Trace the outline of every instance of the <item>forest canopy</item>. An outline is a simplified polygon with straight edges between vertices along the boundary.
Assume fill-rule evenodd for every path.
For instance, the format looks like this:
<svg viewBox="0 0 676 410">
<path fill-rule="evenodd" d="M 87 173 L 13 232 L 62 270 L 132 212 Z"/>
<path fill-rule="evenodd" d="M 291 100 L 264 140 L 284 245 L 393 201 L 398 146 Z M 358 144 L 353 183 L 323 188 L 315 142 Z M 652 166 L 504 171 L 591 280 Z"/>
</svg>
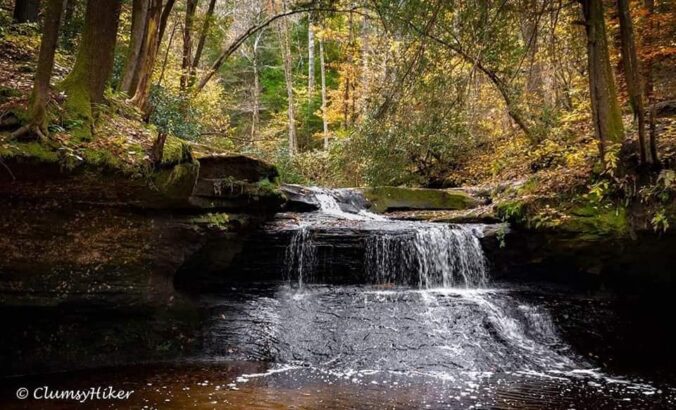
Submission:
<svg viewBox="0 0 676 410">
<path fill-rule="evenodd" d="M 528 178 L 537 173 L 543 190 L 587 186 L 606 178 L 616 183 L 629 173 L 658 176 L 661 170 L 674 167 L 675 12 L 674 1 L 587 0 L 571 1 L 516 0 L 479 2 L 456 0 L 365 1 L 219 0 L 3 0 L 0 33 L 3 42 L 2 127 L 10 132 L 4 145 L 26 140 L 65 146 L 77 156 L 92 146 L 133 153 L 122 160 L 157 167 L 167 160 L 164 145 L 182 143 L 194 154 L 237 151 L 276 163 L 285 182 L 339 186 L 392 185 L 447 187 Z"/>
</svg>

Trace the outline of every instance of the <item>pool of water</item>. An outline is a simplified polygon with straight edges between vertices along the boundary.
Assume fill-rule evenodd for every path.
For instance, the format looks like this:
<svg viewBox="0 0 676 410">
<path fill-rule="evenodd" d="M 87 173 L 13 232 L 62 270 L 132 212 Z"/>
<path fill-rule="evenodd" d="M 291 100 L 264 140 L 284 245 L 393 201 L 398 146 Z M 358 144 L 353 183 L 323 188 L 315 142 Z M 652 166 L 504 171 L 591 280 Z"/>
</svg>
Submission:
<svg viewBox="0 0 676 410">
<path fill-rule="evenodd" d="M 422 290 L 412 287 L 307 285 L 301 288 L 286 282 L 239 285 L 198 297 L 205 319 L 201 333 L 201 349 L 193 357 L 170 363 L 140 365 L 4 379 L 0 391 L 0 408 L 154 408 L 173 409 L 196 408 L 647 408 L 673 408 L 676 404 L 676 390 L 668 360 L 661 365 L 646 355 L 646 367 L 627 364 L 622 355 L 634 356 L 638 353 L 624 350 L 633 339 L 622 339 L 622 328 L 631 328 L 633 322 L 617 316 L 615 307 L 609 298 L 539 288 L 502 285 L 482 289 L 448 288 Z M 52 390 L 86 390 L 97 386 L 134 391 L 126 401 L 90 400 L 81 405 L 71 400 L 19 400 L 14 397 L 21 386 L 32 392 L 43 385 Z M 603 330 L 602 323 L 613 323 Z"/>
</svg>

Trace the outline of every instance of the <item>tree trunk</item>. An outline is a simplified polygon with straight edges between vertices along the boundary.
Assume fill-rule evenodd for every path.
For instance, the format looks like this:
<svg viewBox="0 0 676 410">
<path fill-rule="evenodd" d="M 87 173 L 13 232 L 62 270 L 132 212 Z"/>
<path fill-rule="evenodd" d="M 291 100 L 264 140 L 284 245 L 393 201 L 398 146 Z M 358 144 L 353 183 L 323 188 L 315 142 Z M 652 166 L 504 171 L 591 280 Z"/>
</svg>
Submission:
<svg viewBox="0 0 676 410">
<path fill-rule="evenodd" d="M 526 95 L 530 102 L 532 107 L 541 107 L 541 104 L 545 101 L 543 84 L 542 63 L 537 60 L 539 45 L 538 37 L 539 35 L 539 18 L 531 16 L 527 14 L 523 19 L 521 23 L 521 32 L 523 41 L 527 49 L 526 57 L 529 65 L 525 86 Z M 529 8 L 535 12 L 538 8 L 538 0 L 529 0 L 528 3 Z"/>
<path fill-rule="evenodd" d="M 74 120 L 80 120 L 91 128 L 95 111 L 94 106 L 103 102 L 104 89 L 113 69 L 114 51 L 121 4 L 121 0 L 88 0 L 87 4 L 84 30 L 73 69 L 61 86 L 67 95 L 66 108 L 69 117 Z M 91 130 L 84 129 L 83 137 L 91 137 Z"/>
<path fill-rule="evenodd" d="M 128 95 L 135 91 L 138 80 L 138 73 L 137 66 L 140 62 L 148 11 L 149 0 L 133 0 L 132 15 L 131 36 L 125 66 L 123 70 L 123 77 L 119 89 Z"/>
<path fill-rule="evenodd" d="M 16 0 L 13 15 L 13 22 L 18 23 L 37 22 L 39 13 L 40 4 L 40 0 Z"/>
<path fill-rule="evenodd" d="M 361 90 L 359 101 L 360 99 L 360 112 L 363 116 L 366 113 L 370 86 L 370 65 L 369 63 L 370 55 L 369 32 L 370 34 L 369 19 L 364 15 L 362 23 L 362 28 L 361 37 L 362 48 L 361 52 L 362 56 Z"/>
<path fill-rule="evenodd" d="M 144 46 L 145 51 L 139 65 L 139 78 L 137 87 L 133 97 L 131 98 L 130 103 L 144 111 L 147 111 L 147 105 L 153 71 L 159 47 L 159 25 L 161 21 L 162 9 L 162 0 L 151 0 L 148 12 L 148 17 L 145 32 L 146 32 Z"/>
<path fill-rule="evenodd" d="M 327 150 L 329 145 L 329 133 L 327 115 L 327 94 L 326 85 L 325 62 L 323 40 L 320 39 L 319 42 L 320 64 L 321 86 L 321 95 L 322 99 L 321 108 L 323 127 L 323 133 L 324 149 Z"/>
<path fill-rule="evenodd" d="M 163 152 L 167 137 L 167 133 L 159 132 L 157 138 L 154 142 L 151 148 L 150 156 L 153 164 L 155 168 L 158 168 L 161 163 L 163 156 Z"/>
<path fill-rule="evenodd" d="M 656 136 L 655 109 L 654 84 L 652 62 L 649 58 L 645 68 L 646 88 L 646 97 L 651 108 L 649 116 L 649 140 L 650 156 L 654 164 L 658 164 L 659 160 L 657 152 Z M 647 46 L 652 46 L 653 37 L 655 32 L 654 22 L 655 2 L 654 0 L 645 0 L 645 6 L 648 13 L 647 17 L 648 21 L 648 35 L 646 39 Z"/>
<path fill-rule="evenodd" d="M 30 119 L 28 124 L 11 135 L 15 138 L 25 134 L 32 134 L 44 138 L 47 134 L 47 105 L 49 98 L 49 86 L 54 64 L 54 58 L 58 40 L 59 27 L 63 10 L 63 0 L 48 0 L 44 20 L 43 29 L 38 62 L 31 99 L 31 104 L 29 114 Z"/>
<path fill-rule="evenodd" d="M 634 116 L 638 123 L 639 151 L 641 164 L 652 163 L 652 157 L 646 157 L 645 125 L 645 116 L 642 85 L 639 75 L 640 71 L 636 50 L 632 19 L 630 14 L 628 0 L 617 0 L 618 13 L 619 17 L 622 54 L 622 61 L 627 88 L 629 96 L 629 100 Z"/>
<path fill-rule="evenodd" d="M 298 151 L 297 134 L 295 120 L 295 101 L 293 87 L 292 57 L 291 52 L 288 25 L 286 19 L 281 19 L 279 26 L 279 33 L 282 47 L 284 70 L 287 94 L 287 102 L 288 106 L 287 110 L 288 118 L 288 146 L 289 156 L 294 156 Z"/>
<path fill-rule="evenodd" d="M 190 78 L 191 87 L 195 80 L 195 74 L 198 67 L 209 31 L 210 26 L 213 19 L 213 16 L 216 3 L 216 0 L 211 0 L 209 4 L 208 8 L 202 28 L 196 51 L 194 57 L 192 61 L 192 66 Z"/>
<path fill-rule="evenodd" d="M 182 68 L 182 72 L 180 80 L 180 86 L 182 90 L 186 89 L 188 84 L 188 80 L 192 67 L 192 30 L 195 12 L 197 5 L 197 0 L 187 0 L 185 22 L 184 21 L 183 43 Z"/>
<path fill-rule="evenodd" d="M 65 0 L 64 13 L 63 20 L 61 26 L 62 26 L 61 33 L 62 38 L 61 43 L 62 47 L 68 50 L 72 50 L 74 47 L 74 39 L 76 34 L 74 28 L 72 27 L 76 6 L 76 0 Z"/>
<path fill-rule="evenodd" d="M 308 108 L 311 114 L 312 101 L 314 96 L 315 86 L 315 45 L 314 32 L 312 26 L 312 20 L 310 15 L 308 18 Z"/>
<path fill-rule="evenodd" d="M 606 143 L 611 142 L 621 142 L 623 138 L 623 127 L 621 113 L 619 107 L 613 74 L 609 58 L 602 0 L 581 0 L 582 9 L 584 17 L 587 36 L 588 70 L 592 112 L 592 119 L 596 136 L 599 142 L 599 149 L 601 160 L 605 161 Z"/>
<path fill-rule="evenodd" d="M 254 81 L 252 96 L 253 100 L 251 134 L 250 142 L 253 143 L 256 139 L 256 135 L 258 131 L 258 126 L 260 119 L 260 84 L 258 62 L 258 49 L 261 37 L 263 32 L 259 32 L 253 44 L 252 57 L 252 61 Z"/>
<path fill-rule="evenodd" d="M 166 27 L 168 23 L 168 19 L 175 3 L 175 0 L 167 0 L 167 1 L 163 8 L 162 8 L 161 15 L 159 19 L 159 32 L 157 35 L 158 42 L 157 43 L 157 47 L 159 48 L 161 42 L 164 34 L 166 30 Z M 159 7 L 162 7 L 161 2 Z"/>
</svg>

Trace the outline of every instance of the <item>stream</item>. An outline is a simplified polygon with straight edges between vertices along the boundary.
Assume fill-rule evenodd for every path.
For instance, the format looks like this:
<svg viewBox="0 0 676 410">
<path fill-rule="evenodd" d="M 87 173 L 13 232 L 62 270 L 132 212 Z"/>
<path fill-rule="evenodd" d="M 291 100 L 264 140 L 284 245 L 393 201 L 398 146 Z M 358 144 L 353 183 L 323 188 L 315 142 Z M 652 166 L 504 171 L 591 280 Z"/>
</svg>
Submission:
<svg viewBox="0 0 676 410">
<path fill-rule="evenodd" d="M 617 314 L 616 301 L 611 296 L 542 285 L 492 282 L 489 263 L 484 256 L 479 239 L 486 227 L 478 224 L 454 225 L 391 220 L 351 205 L 351 213 L 335 198 L 344 198 L 346 193 L 314 188 L 320 211 L 282 216 L 265 229 L 286 233 L 290 239 L 283 247 L 283 265 L 279 279 L 232 283 L 200 294 L 198 300 L 206 318 L 202 330 L 201 352 L 188 360 L 161 364 L 147 364 L 14 379 L 2 389 L 5 394 L 21 386 L 57 385 L 72 389 L 96 385 L 108 385 L 135 390 L 125 406 L 140 408 L 466 408 L 673 408 L 676 404 L 673 368 L 652 374 L 638 364 L 628 363 L 626 345 L 615 348 L 605 343 L 608 334 L 625 333 L 641 316 Z M 321 274 L 333 260 L 321 238 L 329 227 L 336 236 L 359 232 L 364 241 L 361 279 Z M 29 402 L 0 402 L 2 408 L 30 408 Z M 69 408 L 64 401 L 40 402 L 41 408 Z M 119 408 L 121 403 L 95 402 L 98 408 Z"/>
</svg>

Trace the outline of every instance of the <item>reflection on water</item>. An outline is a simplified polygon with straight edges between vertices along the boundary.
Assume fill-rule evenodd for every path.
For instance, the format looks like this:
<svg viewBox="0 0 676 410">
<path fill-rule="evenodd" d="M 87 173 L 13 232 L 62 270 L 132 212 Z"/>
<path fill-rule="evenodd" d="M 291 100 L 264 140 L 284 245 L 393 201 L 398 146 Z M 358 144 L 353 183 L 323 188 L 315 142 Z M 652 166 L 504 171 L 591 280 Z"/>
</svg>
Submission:
<svg viewBox="0 0 676 410">
<path fill-rule="evenodd" d="M 279 371 L 269 371 L 270 366 L 263 363 L 241 362 L 203 365 L 195 364 L 130 367 L 12 381 L 2 388 L 2 409 L 36 408 L 63 409 L 72 408 L 117 408 L 202 409 L 225 408 L 245 409 L 308 408 L 557 408 L 606 408 L 649 409 L 673 407 L 676 403 L 674 390 L 606 378 L 583 372 L 557 376 L 532 373 L 506 372 L 500 373 L 462 372 L 449 379 L 420 375 L 413 373 L 406 375 L 389 372 L 373 372 L 349 374 L 338 376 L 316 368 L 289 368 Z M 117 389 L 130 389 L 135 391 L 126 402 L 91 402 L 79 407 L 73 403 L 10 399 L 19 386 L 33 387 L 47 385 L 55 389 L 73 389 L 112 385 Z"/>
<path fill-rule="evenodd" d="M 668 408 L 676 406 L 676 391 L 672 384 L 645 380 L 598 369 L 598 360 L 574 349 L 562 335 L 551 309 L 565 309 L 575 301 L 540 293 L 533 289 L 425 289 L 309 285 L 301 291 L 287 283 L 269 283 L 236 288 L 201 299 L 206 316 L 202 353 L 187 362 L 159 365 L 143 365 L 34 377 L 5 379 L 0 392 L 0 408 L 156 408 L 169 409 L 202 408 L 577 408 Z M 70 402 L 20 401 L 14 398 L 17 387 L 45 386 L 55 389 L 79 389 L 111 385 L 116 389 L 135 390 L 127 402 L 91 402 L 82 407 Z"/>
</svg>

